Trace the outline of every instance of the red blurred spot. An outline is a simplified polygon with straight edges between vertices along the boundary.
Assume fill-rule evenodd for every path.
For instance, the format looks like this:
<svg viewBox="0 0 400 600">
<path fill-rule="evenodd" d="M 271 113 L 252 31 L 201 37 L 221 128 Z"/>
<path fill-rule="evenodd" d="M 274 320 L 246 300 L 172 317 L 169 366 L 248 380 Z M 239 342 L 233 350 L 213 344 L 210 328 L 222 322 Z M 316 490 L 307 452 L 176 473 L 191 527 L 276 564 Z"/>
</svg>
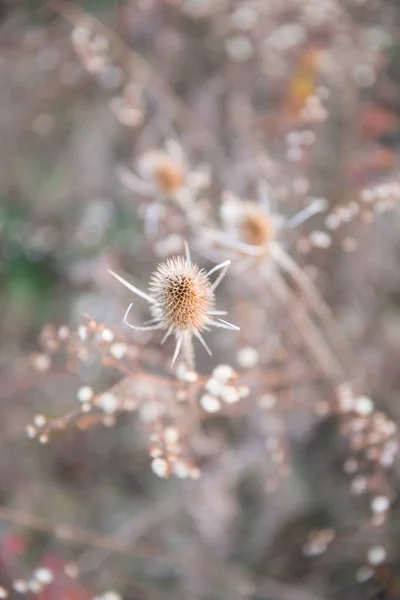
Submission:
<svg viewBox="0 0 400 600">
<path fill-rule="evenodd" d="M 27 548 L 26 540 L 21 534 L 17 533 L 10 533 L 3 538 L 0 542 L 0 551 L 3 556 L 11 557 L 25 553 Z"/>
<path fill-rule="evenodd" d="M 87 589 L 77 580 L 69 578 L 64 572 L 65 563 L 61 558 L 54 554 L 46 556 L 41 562 L 39 568 L 46 568 L 52 571 L 54 578 L 53 582 L 45 587 L 41 592 L 36 595 L 37 600 L 92 600 L 94 593 Z"/>
<path fill-rule="evenodd" d="M 363 185 L 380 176 L 391 172 L 395 166 L 397 157 L 396 152 L 389 148 L 376 145 L 368 154 L 358 160 L 350 169 L 350 175 L 352 179 L 358 183 Z"/>
<path fill-rule="evenodd" d="M 399 119 L 395 113 L 383 107 L 370 103 L 365 106 L 361 111 L 360 120 L 360 129 L 363 136 L 369 139 L 376 139 L 381 135 L 399 127 L 400 123 Z"/>
</svg>

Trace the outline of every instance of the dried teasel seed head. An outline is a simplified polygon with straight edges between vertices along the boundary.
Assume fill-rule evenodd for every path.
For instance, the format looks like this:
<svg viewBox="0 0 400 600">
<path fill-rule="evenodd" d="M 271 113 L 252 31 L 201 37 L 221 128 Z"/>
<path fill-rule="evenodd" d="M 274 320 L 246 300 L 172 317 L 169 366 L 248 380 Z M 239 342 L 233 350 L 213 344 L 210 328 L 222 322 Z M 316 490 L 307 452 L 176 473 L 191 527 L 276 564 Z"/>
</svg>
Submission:
<svg viewBox="0 0 400 600">
<path fill-rule="evenodd" d="M 275 235 L 274 227 L 271 219 L 262 208 L 251 202 L 244 202 L 243 209 L 241 217 L 237 224 L 241 240 L 249 245 L 260 246 L 268 245 L 274 239 Z"/>
<path fill-rule="evenodd" d="M 162 322 L 165 329 L 185 331 L 201 330 L 207 321 L 209 313 L 215 305 L 215 298 L 211 283 L 207 276 L 206 272 L 197 266 L 181 257 L 175 257 L 160 264 L 150 279 L 149 290 L 156 302 L 151 308 L 154 318 Z"/>
<path fill-rule="evenodd" d="M 132 302 L 125 313 L 124 323 L 134 330 L 145 331 L 166 330 L 162 343 L 173 333 L 177 341 L 172 361 L 173 365 L 182 348 L 185 356 L 185 367 L 188 371 L 184 381 L 195 382 L 197 375 L 194 370 L 194 356 L 192 342 L 192 336 L 196 337 L 211 356 L 211 352 L 201 334 L 202 329 L 208 329 L 210 326 L 230 330 L 240 330 L 236 326 L 218 317 L 226 312 L 214 310 L 215 302 L 215 290 L 223 279 L 230 265 L 229 259 L 206 272 L 191 262 L 189 247 L 185 244 L 186 258 L 178 257 L 172 258 L 159 265 L 151 277 L 149 287 L 150 294 L 146 294 L 112 271 L 108 272 L 132 292 L 144 299 L 149 303 L 152 316 L 150 323 L 144 326 L 136 326 L 128 322 L 127 318 L 132 307 Z M 212 283 L 210 276 L 219 270 L 219 274 Z"/>
<path fill-rule="evenodd" d="M 276 228 L 273 216 L 267 213 L 262 206 L 250 201 L 241 201 L 235 197 L 225 193 L 225 199 L 221 208 L 221 217 L 227 229 L 232 231 L 240 241 L 252 246 L 267 246 L 274 240 L 276 233 Z"/>
<path fill-rule="evenodd" d="M 147 151 L 141 158 L 138 165 L 138 169 L 146 179 L 154 181 L 163 194 L 169 195 L 173 195 L 184 185 L 185 179 L 185 175 L 183 165 L 169 156 L 166 152 L 158 151 Z"/>
</svg>

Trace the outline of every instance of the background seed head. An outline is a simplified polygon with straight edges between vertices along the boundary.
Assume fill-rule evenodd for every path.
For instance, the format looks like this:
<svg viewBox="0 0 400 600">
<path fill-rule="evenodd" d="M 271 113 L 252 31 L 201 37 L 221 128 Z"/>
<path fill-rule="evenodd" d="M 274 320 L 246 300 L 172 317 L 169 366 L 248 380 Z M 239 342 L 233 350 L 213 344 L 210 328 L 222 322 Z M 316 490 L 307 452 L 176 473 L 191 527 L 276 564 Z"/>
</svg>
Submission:
<svg viewBox="0 0 400 600">
<path fill-rule="evenodd" d="M 256 246 L 266 245 L 272 241 L 275 235 L 273 225 L 270 217 L 264 213 L 262 209 L 256 205 L 247 201 L 243 207 L 243 211 L 238 226 L 241 239 L 248 244 Z"/>
<path fill-rule="evenodd" d="M 185 175 L 183 165 L 173 159 L 165 152 L 153 150 L 145 153 L 141 158 L 138 165 L 138 169 L 143 176 L 150 181 L 154 181 L 162 193 L 169 195 L 175 193 L 184 185 L 185 179 Z"/>
</svg>

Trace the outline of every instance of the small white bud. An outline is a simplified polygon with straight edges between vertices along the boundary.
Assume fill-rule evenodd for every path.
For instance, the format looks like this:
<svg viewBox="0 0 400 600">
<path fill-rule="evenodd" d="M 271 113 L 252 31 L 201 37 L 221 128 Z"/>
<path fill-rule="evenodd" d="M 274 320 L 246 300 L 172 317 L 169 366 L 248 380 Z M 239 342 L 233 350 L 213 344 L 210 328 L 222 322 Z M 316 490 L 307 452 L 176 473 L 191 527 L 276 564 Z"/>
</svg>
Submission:
<svg viewBox="0 0 400 600">
<path fill-rule="evenodd" d="M 383 513 L 387 511 L 390 505 L 390 503 L 389 498 L 388 498 L 384 496 L 378 496 L 374 498 L 373 499 L 371 503 L 371 508 L 374 513 Z"/>
<path fill-rule="evenodd" d="M 34 424 L 38 427 L 43 427 L 46 423 L 46 418 L 42 415 L 39 414 L 34 417 Z"/>
<path fill-rule="evenodd" d="M 101 339 L 105 342 L 110 343 L 112 342 L 114 338 L 114 334 L 111 330 L 106 328 L 102 330 L 100 335 Z"/>
<path fill-rule="evenodd" d="M 27 592 L 29 588 L 27 582 L 23 580 L 15 580 L 13 583 L 13 587 L 16 592 L 23 594 Z"/>
<path fill-rule="evenodd" d="M 325 219 L 325 225 L 328 229 L 333 230 L 335 230 L 339 227 L 340 223 L 340 219 L 334 213 L 330 213 Z"/>
<path fill-rule="evenodd" d="M 258 352 L 255 348 L 249 347 L 244 347 L 239 350 L 237 354 L 237 360 L 239 365 L 243 368 L 251 368 L 256 366 L 258 362 L 259 358 Z"/>
<path fill-rule="evenodd" d="M 111 345 L 110 350 L 111 355 L 118 360 L 122 359 L 125 356 L 126 352 L 126 345 L 122 343 L 115 343 Z"/>
<path fill-rule="evenodd" d="M 193 383 L 197 381 L 198 377 L 198 373 L 194 371 L 187 371 L 184 377 L 184 381 L 188 382 L 189 383 Z"/>
<path fill-rule="evenodd" d="M 167 444 L 175 444 L 179 439 L 179 430 L 173 427 L 168 427 L 164 432 L 164 439 Z"/>
<path fill-rule="evenodd" d="M 28 425 L 26 428 L 26 432 L 28 437 L 32 439 L 33 438 L 36 436 L 37 432 L 37 430 L 32 425 Z"/>
<path fill-rule="evenodd" d="M 381 564 L 385 561 L 387 554 L 385 548 L 382 546 L 374 546 L 369 549 L 367 557 L 368 561 L 369 564 L 373 566 L 377 566 Z"/>
<path fill-rule="evenodd" d="M 114 394 L 107 392 L 106 392 L 99 397 L 99 404 L 102 409 L 107 413 L 110 414 L 114 413 L 118 406 L 118 399 Z"/>
<path fill-rule="evenodd" d="M 354 406 L 354 397 L 352 391 L 350 387 L 347 383 L 343 383 L 338 386 L 338 391 L 340 408 L 341 412 L 349 412 L 353 410 Z"/>
<path fill-rule="evenodd" d="M 210 414 L 218 412 L 220 410 L 221 406 L 219 399 L 209 394 L 204 394 L 200 399 L 200 403 L 205 412 L 210 413 Z"/>
<path fill-rule="evenodd" d="M 361 396 L 356 398 L 355 405 L 355 411 L 359 414 L 363 416 L 367 416 L 371 415 L 374 409 L 374 405 L 371 399 L 365 396 Z"/>
<path fill-rule="evenodd" d="M 152 470 L 158 477 L 163 478 L 168 478 L 169 474 L 169 467 L 168 463 L 165 459 L 158 457 L 152 460 L 151 465 Z"/>
<path fill-rule="evenodd" d="M 82 325 L 81 324 L 78 328 L 77 333 L 81 341 L 86 341 L 88 337 L 88 331 L 86 326 Z"/>
<path fill-rule="evenodd" d="M 235 372 L 233 368 L 229 365 L 221 364 L 214 368 L 213 372 L 212 373 L 213 378 L 214 378 L 220 382 L 225 383 L 227 382 L 235 376 Z"/>
<path fill-rule="evenodd" d="M 186 364 L 182 362 L 178 364 L 176 371 L 176 375 L 179 380 L 189 383 L 193 383 L 198 380 L 198 375 L 195 371 L 191 371 L 187 369 Z"/>
<path fill-rule="evenodd" d="M 65 326 L 61 326 L 58 331 L 58 339 L 62 341 L 66 340 L 68 338 L 70 331 L 69 333 L 69 328 Z"/>
<path fill-rule="evenodd" d="M 364 493 L 367 487 L 367 479 L 363 476 L 357 476 L 359 477 L 355 477 L 351 483 L 351 492 L 355 495 L 360 495 Z"/>
<path fill-rule="evenodd" d="M 43 584 L 48 584 L 52 582 L 54 578 L 54 574 L 53 573 L 50 569 L 44 568 L 39 568 L 34 571 L 34 576 L 37 581 Z"/>
<path fill-rule="evenodd" d="M 88 386 L 84 386 L 80 388 L 79 389 L 77 393 L 77 398 L 80 403 L 85 403 L 90 402 L 94 395 L 92 388 Z"/>
<path fill-rule="evenodd" d="M 155 421 L 159 417 L 160 413 L 160 409 L 159 405 L 155 402 L 149 401 L 141 406 L 139 412 L 140 420 L 145 423 L 151 423 Z"/>
<path fill-rule="evenodd" d="M 331 237 L 326 233 L 322 231 L 315 231 L 310 234 L 309 238 L 312 245 L 317 248 L 321 248 L 323 249 L 328 248 L 331 244 Z"/>
<path fill-rule="evenodd" d="M 216 379 L 212 378 L 207 381 L 207 382 L 205 386 L 206 390 L 210 393 L 216 396 L 220 396 L 223 388 L 224 387 L 222 383 Z"/>
<path fill-rule="evenodd" d="M 47 371 L 50 367 L 51 365 L 51 361 L 49 356 L 45 354 L 39 354 L 35 357 L 34 362 L 34 366 L 38 371 L 43 372 Z"/>
<path fill-rule="evenodd" d="M 78 45 L 82 45 L 88 43 L 88 42 L 90 38 L 90 31 L 87 27 L 79 26 L 73 29 L 71 33 L 71 37 L 72 43 Z"/>
<path fill-rule="evenodd" d="M 253 47 L 250 39 L 244 36 L 238 35 L 227 39 L 225 45 L 226 51 L 232 60 L 239 62 L 243 62 L 248 60 L 253 54 Z"/>
<path fill-rule="evenodd" d="M 258 399 L 258 403 L 259 407 L 264 409 L 269 410 L 275 407 L 277 400 L 276 396 L 275 396 L 271 394 L 264 394 Z"/>
<path fill-rule="evenodd" d="M 186 479 L 189 475 L 189 470 L 187 465 L 182 461 L 178 461 L 174 463 L 173 467 L 173 471 L 175 476 L 181 479 Z"/>
<path fill-rule="evenodd" d="M 236 403 L 240 398 L 240 394 L 237 388 L 236 388 L 232 386 L 224 386 L 221 391 L 220 395 L 222 400 L 227 403 L 230 404 Z"/>
<path fill-rule="evenodd" d="M 101 600 L 122 600 L 122 597 L 117 592 L 113 591 L 108 591 L 101 595 Z"/>
</svg>

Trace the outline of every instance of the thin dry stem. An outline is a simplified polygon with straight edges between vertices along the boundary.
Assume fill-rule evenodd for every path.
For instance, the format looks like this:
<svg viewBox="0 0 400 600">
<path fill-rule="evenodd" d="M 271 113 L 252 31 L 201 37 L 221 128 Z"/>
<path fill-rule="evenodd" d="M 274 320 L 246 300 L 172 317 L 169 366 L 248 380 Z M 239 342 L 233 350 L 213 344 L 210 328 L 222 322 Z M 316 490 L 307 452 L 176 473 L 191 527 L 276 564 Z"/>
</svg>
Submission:
<svg viewBox="0 0 400 600">
<path fill-rule="evenodd" d="M 305 310 L 298 305 L 292 292 L 280 274 L 276 272 L 272 275 L 271 282 L 271 291 L 287 310 L 290 317 L 296 326 L 312 357 L 316 364 L 329 379 L 335 386 L 346 378 L 342 367 L 334 355 L 329 348 Z"/>
</svg>

